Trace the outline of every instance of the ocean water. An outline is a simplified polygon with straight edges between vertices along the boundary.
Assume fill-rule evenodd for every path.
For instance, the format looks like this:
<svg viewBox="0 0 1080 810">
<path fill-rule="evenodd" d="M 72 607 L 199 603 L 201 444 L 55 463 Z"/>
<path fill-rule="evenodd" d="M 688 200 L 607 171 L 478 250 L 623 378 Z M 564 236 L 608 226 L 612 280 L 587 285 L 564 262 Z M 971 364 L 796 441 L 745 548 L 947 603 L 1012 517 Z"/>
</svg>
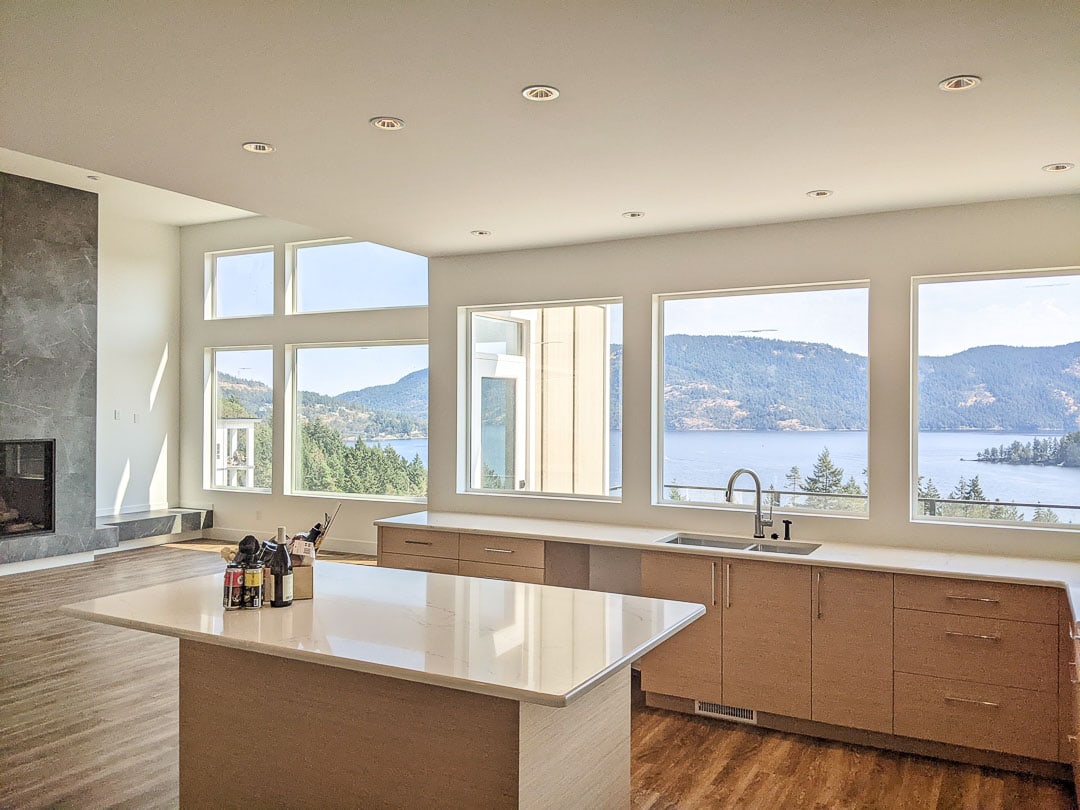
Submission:
<svg viewBox="0 0 1080 810">
<path fill-rule="evenodd" d="M 827 447 L 834 463 L 865 487 L 863 472 L 867 465 L 867 436 L 866 432 L 827 431 L 777 432 L 731 431 L 668 431 L 664 436 L 665 483 L 683 486 L 725 487 L 729 475 L 740 466 L 750 466 L 760 475 L 764 486 L 786 489 L 784 477 L 792 466 L 798 466 L 803 476 L 809 475 L 821 450 Z M 944 498 L 962 477 L 969 479 L 977 474 L 987 499 L 1050 504 L 1080 504 L 1080 469 L 980 463 L 972 460 L 981 449 L 1015 441 L 1030 442 L 1034 435 L 972 431 L 920 433 L 919 439 L 919 473 L 934 482 Z M 418 454 L 426 466 L 428 462 L 428 439 L 400 439 L 368 442 L 392 447 L 409 461 Z M 612 487 L 621 485 L 621 431 L 611 432 Z M 1053 434 L 1038 434 L 1042 439 Z"/>
</svg>

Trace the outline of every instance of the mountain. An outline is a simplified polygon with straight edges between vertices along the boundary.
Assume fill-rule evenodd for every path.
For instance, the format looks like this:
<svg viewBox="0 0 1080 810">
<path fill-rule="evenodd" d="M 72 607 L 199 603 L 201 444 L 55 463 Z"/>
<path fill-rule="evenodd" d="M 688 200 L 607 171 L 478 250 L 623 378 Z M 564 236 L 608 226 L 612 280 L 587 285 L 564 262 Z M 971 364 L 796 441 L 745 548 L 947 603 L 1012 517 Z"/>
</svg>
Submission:
<svg viewBox="0 0 1080 810">
<path fill-rule="evenodd" d="M 403 377 L 395 383 L 369 387 L 340 394 L 336 398 L 340 403 L 360 405 L 364 408 L 403 414 L 412 417 L 426 420 L 428 409 L 428 369 L 421 369 Z"/>
<path fill-rule="evenodd" d="M 428 375 L 425 369 L 410 374 L 393 384 L 377 386 L 332 396 L 301 390 L 298 396 L 299 411 L 304 418 L 318 419 L 347 437 L 362 439 L 380 439 L 427 435 L 427 397 Z M 269 414 L 272 403 L 272 390 L 261 382 L 238 378 L 219 371 L 218 384 L 222 400 L 234 400 L 246 414 L 261 416 Z"/>
<path fill-rule="evenodd" d="M 921 430 L 1001 430 L 1011 432 L 1050 431 L 1075 431 L 1080 425 L 1080 342 L 1051 347 L 979 346 L 945 357 L 919 357 L 920 410 L 919 421 Z"/>
<path fill-rule="evenodd" d="M 665 430 L 866 430 L 867 396 L 867 358 L 823 344 L 743 336 L 679 335 L 666 336 L 664 347 L 665 371 Z"/>
</svg>

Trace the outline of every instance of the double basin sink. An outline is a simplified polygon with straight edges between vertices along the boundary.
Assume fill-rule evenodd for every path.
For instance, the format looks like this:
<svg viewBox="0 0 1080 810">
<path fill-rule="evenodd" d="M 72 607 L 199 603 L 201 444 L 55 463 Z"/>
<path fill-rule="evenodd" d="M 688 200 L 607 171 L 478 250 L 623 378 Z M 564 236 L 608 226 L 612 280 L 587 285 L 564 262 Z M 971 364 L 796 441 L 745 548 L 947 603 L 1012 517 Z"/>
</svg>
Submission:
<svg viewBox="0 0 1080 810">
<path fill-rule="evenodd" d="M 680 533 L 663 542 L 667 544 L 759 552 L 782 554 L 808 555 L 819 548 L 821 544 L 805 543 L 792 541 L 772 542 L 748 542 L 744 540 L 727 539 L 702 535 Z"/>
</svg>

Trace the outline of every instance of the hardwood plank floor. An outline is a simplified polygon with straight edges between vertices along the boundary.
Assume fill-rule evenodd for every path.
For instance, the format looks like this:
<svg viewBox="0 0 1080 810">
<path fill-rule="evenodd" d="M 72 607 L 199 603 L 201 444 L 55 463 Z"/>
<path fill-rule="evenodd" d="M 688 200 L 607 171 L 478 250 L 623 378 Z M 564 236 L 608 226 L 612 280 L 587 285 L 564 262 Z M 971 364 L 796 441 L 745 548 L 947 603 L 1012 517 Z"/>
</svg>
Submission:
<svg viewBox="0 0 1080 810">
<path fill-rule="evenodd" d="M 177 641 L 64 617 L 55 608 L 66 603 L 220 570 L 223 564 L 209 543 L 200 549 L 174 544 L 105 556 L 94 563 L 0 577 L 0 808 L 168 808 L 177 806 Z M 1071 786 L 1052 781 L 669 713 L 646 707 L 636 691 L 632 735 L 632 806 L 640 810 L 675 808 L 965 808 L 1025 808 L 1053 810 L 1074 807 Z"/>
</svg>

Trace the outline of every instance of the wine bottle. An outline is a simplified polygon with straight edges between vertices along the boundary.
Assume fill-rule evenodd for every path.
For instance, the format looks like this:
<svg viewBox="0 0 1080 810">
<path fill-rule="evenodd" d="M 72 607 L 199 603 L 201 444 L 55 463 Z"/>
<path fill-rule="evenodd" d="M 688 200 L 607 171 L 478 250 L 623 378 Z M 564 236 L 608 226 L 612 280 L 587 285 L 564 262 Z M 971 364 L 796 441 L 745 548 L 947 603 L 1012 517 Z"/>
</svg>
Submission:
<svg viewBox="0 0 1080 810">
<path fill-rule="evenodd" d="M 293 567 L 287 544 L 284 540 L 285 534 L 285 528 L 281 526 L 278 530 L 278 542 L 269 561 L 269 571 L 273 584 L 270 605 L 274 608 L 291 606 L 293 599 Z"/>
</svg>

